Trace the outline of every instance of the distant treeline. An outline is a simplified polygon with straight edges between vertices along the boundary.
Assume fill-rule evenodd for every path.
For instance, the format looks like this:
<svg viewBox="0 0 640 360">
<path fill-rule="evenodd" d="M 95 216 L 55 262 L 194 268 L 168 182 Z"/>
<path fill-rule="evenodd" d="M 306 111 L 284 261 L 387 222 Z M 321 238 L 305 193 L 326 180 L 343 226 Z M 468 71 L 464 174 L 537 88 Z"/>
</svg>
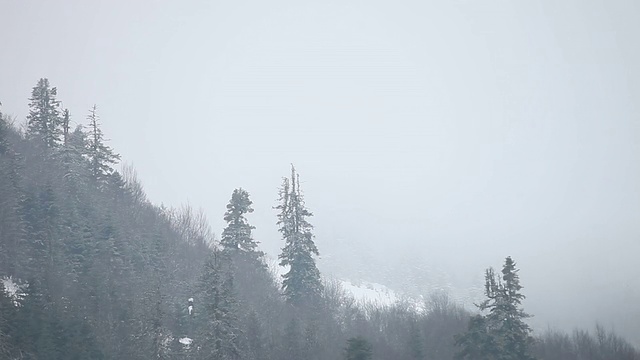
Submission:
<svg viewBox="0 0 640 360">
<path fill-rule="evenodd" d="M 313 229 L 295 168 L 283 180 L 274 223 L 282 235 L 283 245 L 279 261 L 287 270 L 280 280 L 267 265 L 247 216 L 253 212 L 249 191 L 240 188 L 233 191 L 224 216 L 227 225 L 217 240 L 203 215 L 189 208 L 171 209 L 155 206 L 148 200 L 132 168 L 113 169 L 120 158 L 103 137 L 98 109 L 95 105 L 79 121 L 57 100 L 57 89 L 41 78 L 29 98 L 29 114 L 22 126 L 0 113 L 0 316 L 0 359 L 74 360 L 87 359 L 312 359 L 545 359 L 640 359 L 640 354 L 624 340 L 598 326 L 593 334 L 578 330 L 572 335 L 552 331 L 533 337 L 520 302 L 524 299 L 515 262 L 508 256 L 499 274 L 488 268 L 485 280 L 485 299 L 475 314 L 450 301 L 444 293 L 428 294 L 424 308 L 402 300 L 392 306 L 358 302 L 335 282 L 323 280 L 315 262 L 319 251 L 314 242 Z M 71 129 L 71 123 L 84 123 Z"/>
</svg>

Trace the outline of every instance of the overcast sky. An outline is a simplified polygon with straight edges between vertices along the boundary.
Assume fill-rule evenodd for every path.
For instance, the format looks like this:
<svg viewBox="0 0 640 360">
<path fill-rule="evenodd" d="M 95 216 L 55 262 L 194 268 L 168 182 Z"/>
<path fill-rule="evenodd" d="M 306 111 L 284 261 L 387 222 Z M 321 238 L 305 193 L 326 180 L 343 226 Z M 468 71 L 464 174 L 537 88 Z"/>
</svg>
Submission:
<svg viewBox="0 0 640 360">
<path fill-rule="evenodd" d="M 640 246 L 640 3 L 636 1 L 267 1 L 90 1 L 0 0 L 0 98 L 4 112 L 24 121 L 30 91 L 40 77 L 48 77 L 76 123 L 83 123 L 89 108 L 96 103 L 107 135 L 126 163 L 134 164 L 152 202 L 176 206 L 187 202 L 205 211 L 218 235 L 223 227 L 222 215 L 233 188 L 242 186 L 252 194 L 256 211 L 250 219 L 258 228 L 255 235 L 274 256 L 280 245 L 273 210 L 281 177 L 288 175 L 290 162 L 297 166 L 316 229 L 319 250 L 326 254 L 344 244 L 363 245 L 375 253 L 418 257 L 469 277 L 511 255 L 518 261 L 533 310 L 575 321 L 590 319 L 613 305 L 626 321 L 640 323 L 640 271 L 637 265 Z M 580 301 L 580 313 L 565 308 L 547 311 L 540 306 L 553 293 L 561 307 Z"/>
</svg>

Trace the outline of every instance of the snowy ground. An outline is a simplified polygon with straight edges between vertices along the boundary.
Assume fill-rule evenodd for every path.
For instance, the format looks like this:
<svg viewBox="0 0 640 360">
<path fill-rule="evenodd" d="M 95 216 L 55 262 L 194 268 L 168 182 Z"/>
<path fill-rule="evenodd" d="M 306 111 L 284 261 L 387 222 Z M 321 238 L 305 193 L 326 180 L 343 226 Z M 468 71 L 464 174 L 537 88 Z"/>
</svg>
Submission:
<svg viewBox="0 0 640 360">
<path fill-rule="evenodd" d="M 383 285 L 375 283 L 365 282 L 353 283 L 347 280 L 340 280 L 340 283 L 343 289 L 352 295 L 357 301 L 369 302 L 381 305 L 390 305 L 398 301 L 399 299 L 395 292 Z"/>
<path fill-rule="evenodd" d="M 25 296 L 24 290 L 27 284 L 19 284 L 11 277 L 2 277 L 0 280 L 3 284 L 6 294 L 13 299 L 16 306 L 20 303 L 17 301 Z"/>
</svg>

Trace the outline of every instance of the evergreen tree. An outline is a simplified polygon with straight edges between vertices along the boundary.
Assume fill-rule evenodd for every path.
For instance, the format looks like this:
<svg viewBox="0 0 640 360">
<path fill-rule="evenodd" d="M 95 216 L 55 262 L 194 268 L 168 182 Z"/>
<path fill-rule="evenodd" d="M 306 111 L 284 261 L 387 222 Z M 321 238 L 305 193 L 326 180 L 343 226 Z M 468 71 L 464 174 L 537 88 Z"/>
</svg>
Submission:
<svg viewBox="0 0 640 360">
<path fill-rule="evenodd" d="M 241 358 L 240 338 L 242 334 L 238 326 L 238 310 L 233 288 L 233 280 L 229 272 L 224 271 L 224 267 L 219 255 L 214 252 L 207 261 L 200 282 L 201 293 L 199 302 L 201 310 L 198 316 L 204 317 L 199 324 L 201 328 L 198 336 L 195 340 L 200 353 L 203 359 L 222 360 Z"/>
<path fill-rule="evenodd" d="M 520 360 L 533 359 L 529 354 L 529 347 L 532 342 L 531 334 L 532 330 L 523 320 L 529 318 L 529 314 L 525 313 L 521 306 L 525 297 L 520 291 L 522 287 L 519 280 L 518 271 L 516 264 L 511 257 L 506 257 L 502 272 L 502 280 L 493 296 L 493 300 L 490 298 L 483 303 L 481 307 L 482 310 L 489 309 L 490 312 L 487 318 L 490 327 L 494 327 L 501 342 L 505 355 L 504 359 L 516 359 Z"/>
<path fill-rule="evenodd" d="M 89 132 L 88 133 L 88 154 L 91 172 L 94 180 L 99 183 L 101 182 L 105 182 L 114 171 L 112 167 L 121 157 L 113 151 L 112 148 L 105 144 L 106 140 L 100 127 L 99 117 L 97 114 L 97 107 L 95 104 L 90 110 L 89 115 L 87 116 Z"/>
<path fill-rule="evenodd" d="M 255 311 L 251 310 L 247 317 L 246 335 L 245 335 L 247 347 L 246 358 L 250 360 L 256 360 L 265 358 L 264 353 L 263 336 L 263 332 L 261 324 Z"/>
<path fill-rule="evenodd" d="M 282 342 L 284 353 L 283 355 L 291 359 L 300 359 L 305 358 L 304 346 L 300 321 L 294 317 L 288 322 L 288 323 L 284 330 Z"/>
<path fill-rule="evenodd" d="M 59 151 L 59 158 L 62 164 L 64 191 L 64 197 L 66 202 L 72 207 L 71 212 L 75 212 L 81 207 L 87 207 L 83 203 L 88 201 L 88 197 L 87 185 L 92 177 L 90 173 L 89 164 L 86 158 L 87 152 L 87 142 L 86 135 L 82 130 L 82 126 L 78 125 L 74 131 L 65 135 L 65 143 Z"/>
<path fill-rule="evenodd" d="M 320 273 L 316 265 L 314 257 L 320 255 L 313 239 L 312 231 L 313 227 L 306 219 L 313 215 L 305 206 L 299 183 L 299 177 L 292 166 L 290 179 L 284 178 L 280 193 L 279 205 L 275 207 L 279 211 L 277 224 L 284 240 L 285 244 L 279 257 L 281 266 L 289 266 L 289 271 L 283 275 L 283 286 L 284 294 L 288 302 L 294 304 L 300 304 L 308 300 L 317 299 L 320 295 L 323 287 L 321 282 Z"/>
<path fill-rule="evenodd" d="M 4 116 L 0 110 L 0 155 L 3 155 L 7 150 L 8 146 L 6 138 L 8 130 L 8 127 L 5 119 Z"/>
<path fill-rule="evenodd" d="M 485 275 L 485 293 L 486 299 L 478 306 L 481 311 L 489 310 L 487 315 L 471 318 L 469 330 L 465 335 L 457 337 L 456 342 L 462 349 L 458 355 L 458 359 L 477 359 L 520 360 L 534 359 L 529 353 L 529 347 L 532 342 L 531 329 L 524 321 L 529 315 L 521 308 L 521 304 L 525 297 L 520 291 L 522 287 L 519 281 L 518 270 L 515 263 L 511 257 L 507 257 L 502 270 L 502 277 L 498 278 L 492 268 L 487 269 Z"/>
<path fill-rule="evenodd" d="M 54 189 L 50 184 L 39 189 L 38 194 L 27 193 L 23 198 L 20 205 L 20 214 L 24 224 L 20 242 L 22 249 L 20 265 L 27 277 L 32 277 L 39 282 L 43 282 L 48 286 L 52 286 L 51 282 L 54 278 L 54 263 L 58 260 L 59 230 L 59 211 Z"/>
<path fill-rule="evenodd" d="M 347 346 L 345 350 L 345 360 L 368 360 L 372 358 L 372 347 L 370 343 L 365 339 L 361 337 L 355 337 L 347 339 Z"/>
<path fill-rule="evenodd" d="M 48 79 L 42 77 L 33 89 L 29 105 L 30 109 L 27 117 L 28 123 L 28 134 L 33 138 L 38 140 L 48 148 L 51 149 L 59 145 L 62 132 L 61 126 L 62 122 L 59 109 L 60 103 L 56 98 L 57 94 L 57 88 L 50 86 Z"/>
<path fill-rule="evenodd" d="M 16 308 L 13 301 L 5 290 L 4 283 L 0 277 L 0 359 L 10 359 L 14 351 L 14 345 L 10 335 L 12 331 L 11 326 L 15 316 Z"/>
<path fill-rule="evenodd" d="M 17 328 L 16 339 L 20 345 L 21 349 L 31 356 L 26 358 L 41 359 L 55 359 L 59 358 L 61 349 L 56 346 L 58 332 L 56 328 L 55 312 L 49 299 L 50 297 L 38 284 L 38 282 L 33 279 L 29 281 L 29 285 L 26 290 L 26 294 L 21 304 L 19 315 L 17 322 L 21 325 Z"/>
<path fill-rule="evenodd" d="M 70 128 L 70 115 L 69 110 L 65 108 L 63 111 L 61 125 L 62 125 L 63 139 L 63 145 L 66 146 L 68 145 L 70 132 L 69 130 Z"/>
<path fill-rule="evenodd" d="M 455 345 L 460 348 L 459 352 L 455 355 L 455 359 L 484 360 L 495 360 L 499 359 L 499 351 L 496 345 L 495 340 L 488 332 L 487 325 L 487 321 L 485 317 L 481 315 L 477 315 L 470 318 L 467 332 L 461 335 L 457 335 L 455 338 Z"/>
<path fill-rule="evenodd" d="M 227 206 L 227 210 L 224 215 L 224 219 L 227 223 L 226 228 L 222 231 L 221 244 L 225 251 L 234 251 L 239 250 L 248 254 L 252 254 L 256 258 L 262 257 L 263 253 L 257 250 L 258 242 L 252 238 L 252 230 L 256 228 L 250 225 L 246 219 L 245 215 L 253 212 L 252 203 L 246 190 L 240 188 L 234 190 L 230 201 Z"/>
</svg>

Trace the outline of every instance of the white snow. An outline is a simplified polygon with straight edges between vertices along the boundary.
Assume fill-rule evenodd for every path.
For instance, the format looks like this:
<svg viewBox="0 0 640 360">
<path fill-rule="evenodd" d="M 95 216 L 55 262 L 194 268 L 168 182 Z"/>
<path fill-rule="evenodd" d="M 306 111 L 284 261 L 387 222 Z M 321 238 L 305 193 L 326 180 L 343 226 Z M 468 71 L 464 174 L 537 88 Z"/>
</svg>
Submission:
<svg viewBox="0 0 640 360">
<path fill-rule="evenodd" d="M 191 315 L 193 310 L 193 306 L 191 305 L 188 306 L 188 311 L 189 315 Z"/>
<path fill-rule="evenodd" d="M 362 282 L 355 284 L 350 281 L 342 280 L 340 282 L 342 287 L 348 292 L 357 300 L 367 302 L 371 302 L 383 305 L 390 305 L 400 300 L 394 291 L 381 284 L 368 282 Z"/>
<path fill-rule="evenodd" d="M 179 342 L 184 345 L 187 346 L 191 345 L 193 339 L 192 339 L 188 337 L 184 337 L 179 339 Z"/>
<path fill-rule="evenodd" d="M 20 305 L 18 301 L 26 296 L 23 289 L 29 285 L 26 283 L 22 284 L 18 284 L 12 277 L 2 277 L 0 280 L 3 284 L 6 293 L 14 300 L 14 304 L 17 306 Z"/>
<path fill-rule="evenodd" d="M 193 298 L 189 298 L 188 301 L 188 302 L 192 302 L 195 300 Z"/>
</svg>

